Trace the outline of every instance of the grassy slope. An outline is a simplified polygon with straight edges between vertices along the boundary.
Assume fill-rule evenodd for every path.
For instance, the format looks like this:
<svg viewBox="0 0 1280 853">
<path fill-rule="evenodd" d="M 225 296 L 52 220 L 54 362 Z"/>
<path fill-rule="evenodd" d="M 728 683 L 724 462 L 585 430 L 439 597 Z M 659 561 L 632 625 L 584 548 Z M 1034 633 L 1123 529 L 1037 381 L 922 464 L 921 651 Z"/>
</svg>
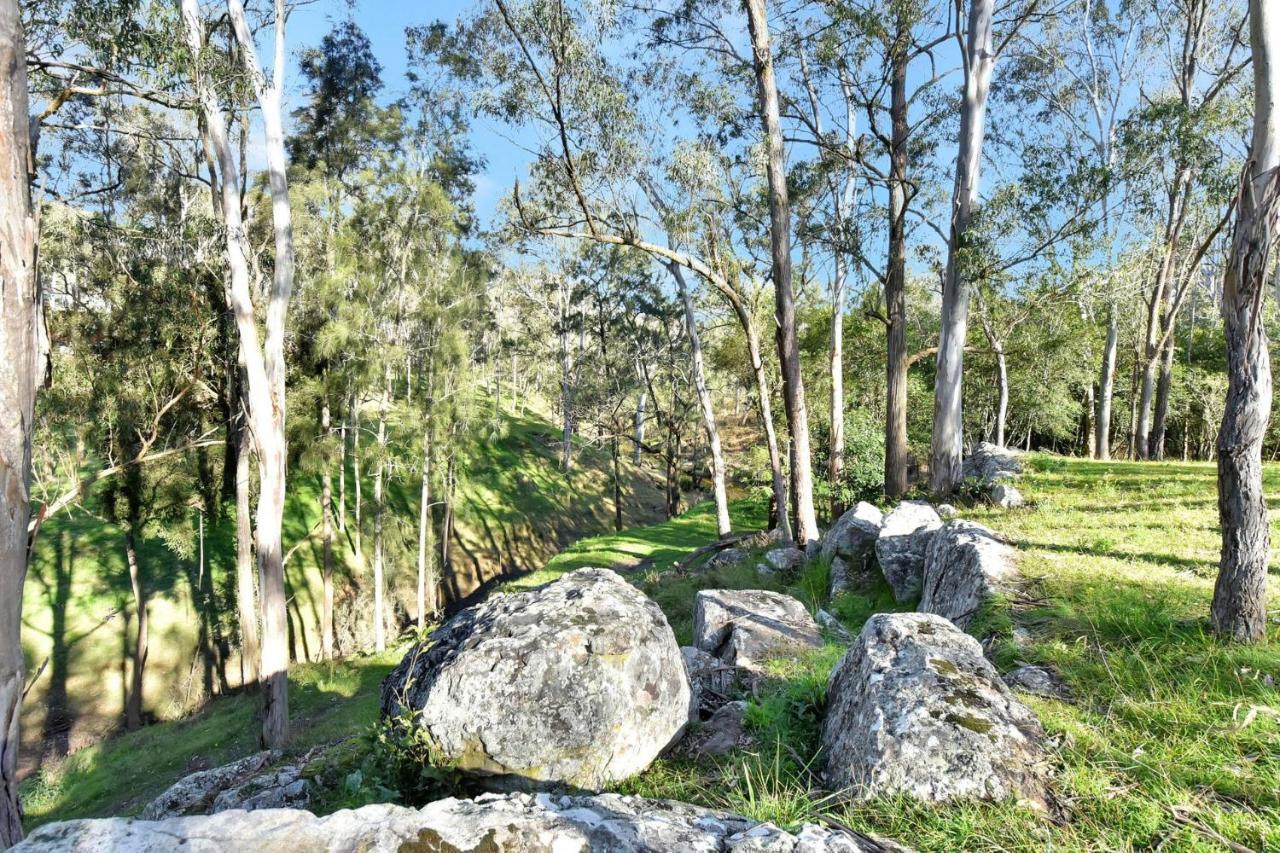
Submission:
<svg viewBox="0 0 1280 853">
<path fill-rule="evenodd" d="M 668 757 L 622 787 L 625 791 L 723 806 L 784 824 L 825 817 L 902 840 L 922 850 L 985 849 L 1217 849 L 1214 832 L 1256 849 L 1280 848 L 1280 629 L 1272 628 L 1266 644 L 1249 648 L 1220 643 L 1203 632 L 1216 558 L 1214 470 L 1211 465 L 1096 463 L 1035 456 L 1024 490 L 1034 506 L 1020 512 L 967 511 L 1013 538 L 1021 547 L 1027 594 L 986 621 L 1001 634 L 996 653 L 1003 667 L 1020 660 L 1057 664 L 1078 697 L 1075 704 L 1029 698 L 1061 752 L 1058 785 L 1071 819 L 1056 825 L 1011 806 L 928 808 L 897 800 L 849 808 L 812 792 L 818 715 L 828 673 L 841 651 L 833 644 L 801 660 L 774 662 L 774 678 L 753 703 L 748 717 L 756 730 L 759 748 L 711 766 Z M 723 570 L 709 577 L 661 573 L 680 553 L 710 539 L 715 527 L 705 506 L 656 527 L 580 542 L 539 572 L 511 584 L 523 588 L 585 564 L 626 567 L 652 556 L 633 576 L 665 608 L 681 641 L 688 641 L 693 593 L 701 586 L 759 586 L 762 582 L 749 567 Z M 221 709 L 244 701 L 230 698 L 192 722 L 157 727 L 98 748 L 62 779 L 60 801 L 31 786 L 33 821 L 111 812 L 142 801 L 102 793 L 115 785 L 122 761 L 143 773 L 147 750 L 129 749 L 130 737 L 170 745 L 160 769 L 173 778 L 187 758 L 171 749 L 187 726 L 214 742 L 240 711 Z M 346 666 L 374 671 L 347 701 L 337 703 L 323 731 L 359 726 L 373 715 L 373 688 L 388 662 L 358 661 Z M 883 589 L 844 597 L 832 607 L 851 629 L 888 604 Z M 813 565 L 792 581 L 766 580 L 813 602 L 824 581 L 824 566 Z M 737 504 L 739 526 L 759 525 L 759 507 Z M 1008 636 L 1014 622 L 1030 631 L 1030 643 L 1019 649 Z M 1267 469 L 1267 491 L 1280 492 L 1280 469 Z M 228 714 L 215 724 L 212 713 Z"/>
<path fill-rule="evenodd" d="M 24 599 L 24 653 L 35 682 L 24 703 L 22 767 L 29 774 L 48 764 L 51 774 L 63 755 L 99 741 L 119 728 L 129 674 L 124 658 L 136 629 L 120 527 L 94 515 L 76 508 L 47 521 L 38 538 Z M 502 572 L 535 569 L 573 540 L 613 528 L 608 449 L 579 443 L 572 472 L 559 470 L 559 430 L 532 411 L 525 413 L 504 412 L 497 425 L 462 448 L 458 500 L 457 576 L 447 593 L 459 597 Z M 164 529 L 148 529 L 141 546 L 144 582 L 149 594 L 150 644 L 144 692 L 147 713 L 158 720 L 180 719 L 207 696 L 204 667 L 193 662 L 201 618 L 191 595 L 198 579 L 197 516 Z M 295 471 L 291 477 L 284 522 L 291 647 L 297 660 L 318 657 L 321 593 L 318 478 Z M 415 615 L 418 488 L 414 471 L 391 478 L 388 490 L 387 577 L 392 601 Z M 205 568 L 213 577 L 221 630 L 228 639 L 227 677 L 232 688 L 240 683 L 235 637 L 233 588 L 234 532 L 231 520 L 206 529 Z M 348 470 L 348 537 L 337 542 L 340 602 L 344 575 L 367 579 L 372 548 L 372 481 L 366 469 L 364 487 L 365 569 L 360 569 L 352 548 L 354 486 Z M 652 476 L 628 463 L 623 467 L 627 485 L 625 523 L 643 526 L 660 518 L 663 497 Z M 56 695 L 65 695 L 67 711 L 60 718 L 46 713 Z"/>
</svg>

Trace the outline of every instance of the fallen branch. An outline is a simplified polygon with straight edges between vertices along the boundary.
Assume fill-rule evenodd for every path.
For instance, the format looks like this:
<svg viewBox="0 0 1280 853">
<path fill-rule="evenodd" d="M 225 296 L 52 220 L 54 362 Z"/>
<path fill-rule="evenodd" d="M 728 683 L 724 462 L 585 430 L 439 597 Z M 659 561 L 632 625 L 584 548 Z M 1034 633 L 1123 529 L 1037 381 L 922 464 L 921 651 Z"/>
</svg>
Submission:
<svg viewBox="0 0 1280 853">
<path fill-rule="evenodd" d="M 686 568 L 701 557 L 727 548 L 764 531 L 752 531 L 745 533 L 734 535 L 700 547 L 693 551 L 683 559 L 674 564 L 673 569 L 678 571 Z"/>
</svg>

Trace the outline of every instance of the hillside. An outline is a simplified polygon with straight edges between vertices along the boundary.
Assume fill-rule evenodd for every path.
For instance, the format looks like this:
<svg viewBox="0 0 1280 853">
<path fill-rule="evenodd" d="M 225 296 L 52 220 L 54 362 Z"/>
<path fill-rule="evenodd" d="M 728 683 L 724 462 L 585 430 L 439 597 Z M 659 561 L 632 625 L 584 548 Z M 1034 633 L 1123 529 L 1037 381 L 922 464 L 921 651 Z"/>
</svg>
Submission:
<svg viewBox="0 0 1280 853">
<path fill-rule="evenodd" d="M 23 707 L 22 768 L 26 774 L 108 736 L 120 727 L 128 681 L 133 608 L 122 530 L 97 514 L 93 500 L 47 521 L 37 540 L 24 605 L 24 648 L 31 686 Z M 446 602 L 459 599 L 498 577 L 533 570 L 576 539 L 613 529 L 614 519 L 608 450 L 579 442 L 572 471 L 559 469 L 559 430 L 535 414 L 504 412 L 500 420 L 461 449 L 453 572 L 441 587 Z M 208 520 L 201 554 L 199 514 L 191 510 L 188 525 L 150 526 L 139 548 L 149 615 L 150 647 L 144 689 L 146 717 L 161 720 L 178 719 L 212 695 L 233 691 L 242 683 L 235 639 L 233 506 L 220 521 Z M 322 550 L 319 535 L 319 485 L 315 477 L 295 473 L 291 481 L 284 527 L 290 642 L 294 660 L 303 663 L 319 658 Z M 415 610 L 418 496 L 416 471 L 393 475 L 389 488 L 386 546 L 390 604 L 406 624 Z M 336 542 L 339 644 L 355 630 L 342 622 L 344 609 L 360 608 L 357 590 L 368 590 L 372 544 L 372 485 L 365 471 L 363 563 L 355 555 L 353 507 L 348 506 L 348 533 Z M 662 518 L 662 494 L 651 473 L 626 462 L 624 516 L 627 525 L 646 525 Z M 353 472 L 348 468 L 348 503 L 354 502 Z"/>
<path fill-rule="evenodd" d="M 993 655 L 1002 670 L 1019 660 L 1057 665 L 1073 695 L 1073 702 L 1027 697 L 1054 743 L 1063 819 L 1052 823 L 1012 806 L 927 807 L 896 800 L 849 807 L 829 799 L 813 785 L 816 721 L 830 669 L 843 649 L 834 642 L 800 660 L 779 661 L 750 704 L 747 718 L 756 746 L 711 764 L 667 757 L 622 787 L 624 791 L 724 807 L 787 826 L 818 818 L 896 838 L 922 850 L 1097 849 L 1213 849 L 1224 837 L 1253 850 L 1280 846 L 1280 627 L 1271 627 L 1267 643 L 1251 647 L 1221 643 L 1203 630 L 1217 560 L 1213 465 L 1101 463 L 1035 455 L 1023 485 L 1031 506 L 1016 512 L 974 507 L 964 512 L 1012 538 L 1022 553 L 1023 593 L 987 614 L 971 632 L 995 637 Z M 27 782 L 28 823 L 133 811 L 187 768 L 215 763 L 250 750 L 250 697 L 219 699 L 191 720 L 163 724 L 78 753 L 60 769 Z M 581 541 L 515 585 L 524 587 L 587 564 L 632 567 L 627 575 L 662 606 L 682 643 L 689 639 L 693 595 L 699 587 L 772 587 L 787 590 L 812 606 L 825 586 L 826 567 L 819 562 L 788 578 L 759 575 L 747 564 L 700 574 L 669 571 L 676 558 L 713 537 L 713 521 L 704 505 L 671 522 Z M 300 667 L 290 674 L 301 700 L 295 708 L 296 752 L 341 735 L 358 735 L 376 716 L 377 685 L 396 655 Z M 831 606 L 846 627 L 855 631 L 870 614 L 891 607 L 885 588 L 843 594 Z M 337 789 L 316 805 L 325 810 L 386 797 L 372 784 Z M 738 502 L 735 521 L 744 529 L 760 523 L 759 506 Z M 1267 488 L 1280 490 L 1280 467 L 1267 468 Z"/>
</svg>

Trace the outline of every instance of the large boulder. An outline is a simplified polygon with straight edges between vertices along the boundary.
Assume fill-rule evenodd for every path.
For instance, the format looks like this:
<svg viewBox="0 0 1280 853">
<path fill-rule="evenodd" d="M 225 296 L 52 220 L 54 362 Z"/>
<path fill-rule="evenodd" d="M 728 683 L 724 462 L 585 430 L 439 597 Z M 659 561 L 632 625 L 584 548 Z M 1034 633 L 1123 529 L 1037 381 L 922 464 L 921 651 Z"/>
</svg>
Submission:
<svg viewBox="0 0 1280 853">
<path fill-rule="evenodd" d="M 857 577 L 864 575 L 872 569 L 875 558 L 875 546 L 884 517 L 878 508 L 868 502 L 859 502 L 856 506 L 843 514 L 822 539 L 821 554 L 831 565 L 829 596 L 833 597 L 851 587 Z"/>
<path fill-rule="evenodd" d="M 803 566 L 807 558 L 804 550 L 790 546 L 782 546 L 767 551 L 764 555 L 764 561 L 757 565 L 757 571 L 767 574 L 792 572 Z"/>
<path fill-rule="evenodd" d="M 689 717 L 690 691 L 679 646 L 661 610 L 641 592 L 608 569 L 589 568 L 577 570 L 552 583 L 527 592 L 498 596 L 460 612 L 409 653 L 382 684 L 381 707 L 383 718 L 421 729 L 441 760 L 473 774 L 498 777 L 497 785 L 520 788 L 552 783 L 593 790 L 640 772 L 680 735 Z"/>
<path fill-rule="evenodd" d="M 933 535 L 926 557 L 919 611 L 943 616 L 962 628 L 967 627 L 983 604 L 993 595 L 1006 590 L 1017 573 L 1014 549 L 998 538 L 993 531 L 975 522 L 956 520 L 947 523 Z"/>
<path fill-rule="evenodd" d="M 918 612 L 874 615 L 832 673 L 822 731 L 828 785 L 859 799 L 904 794 L 932 803 L 968 799 L 1019 801 L 1040 809 L 1047 809 L 1048 793 L 1043 730 L 1033 713 L 1016 699 L 984 656 L 978 642 L 939 616 Z"/>
<path fill-rule="evenodd" d="M 1023 467 L 1018 451 L 981 441 L 962 463 L 962 476 L 967 479 L 977 479 L 986 484 L 992 484 L 1004 480 L 1014 479 L 1021 475 Z"/>
<path fill-rule="evenodd" d="M 696 646 L 725 662 L 753 672 L 759 672 L 768 658 L 822 645 L 822 636 L 813 618 L 798 599 L 779 593 L 766 590 L 700 590 L 695 597 L 694 640 Z"/>
<path fill-rule="evenodd" d="M 876 556 L 883 574 L 890 586 L 896 601 L 903 602 L 913 599 L 920 593 L 926 553 L 934 533 L 943 523 L 930 504 L 919 501 L 908 501 L 902 503 L 884 517 L 875 545 Z"/>
<path fill-rule="evenodd" d="M 748 853 L 873 853 L 902 849 L 893 844 L 842 830 L 807 824 L 795 834 L 733 814 L 670 801 L 657 801 L 613 794 L 594 796 L 513 795 L 486 794 L 470 800 L 447 798 L 416 809 L 390 804 L 370 805 L 321 817 L 302 810 L 276 809 L 257 812 L 250 818 L 240 810 L 210 816 L 175 818 L 157 822 L 120 818 L 69 821 L 42 825 L 13 850 L 25 853 L 86 853 L 90 851 L 130 851 L 134 853 L 333 853 L 358 850 L 364 853 L 395 853 L 412 850 L 466 853 L 664 853 L 668 851 Z"/>
</svg>

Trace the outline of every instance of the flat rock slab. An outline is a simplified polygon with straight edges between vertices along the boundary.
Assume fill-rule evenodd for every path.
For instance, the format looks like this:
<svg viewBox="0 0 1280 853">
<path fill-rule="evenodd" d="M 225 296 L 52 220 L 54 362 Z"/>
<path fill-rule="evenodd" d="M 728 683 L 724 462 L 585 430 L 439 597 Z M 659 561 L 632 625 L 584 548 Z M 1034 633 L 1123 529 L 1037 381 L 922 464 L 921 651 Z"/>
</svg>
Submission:
<svg viewBox="0 0 1280 853">
<path fill-rule="evenodd" d="M 1048 805 L 1047 767 L 1043 731 L 1033 712 L 1016 699 L 984 656 L 978 642 L 938 615 L 916 613 L 875 614 L 832 672 L 822 733 L 827 785 L 859 799 L 904 794 L 930 803 L 970 799 L 1015 800 L 1044 811 Z"/>
<path fill-rule="evenodd" d="M 908 501 L 902 503 L 884 517 L 875 545 L 876 556 L 883 574 L 890 586 L 896 602 L 906 602 L 920 595 L 926 554 L 934 533 L 942 525 L 942 521 L 929 503 L 917 501 Z"/>
<path fill-rule="evenodd" d="M 694 640 L 696 646 L 725 662 L 757 673 L 769 658 L 823 645 L 822 636 L 813 618 L 801 602 L 790 596 L 767 590 L 719 590 L 700 590 L 695 597 Z"/>
<path fill-rule="evenodd" d="M 70 821 L 43 825 L 14 849 L 28 853 L 87 853 L 91 851 L 129 851 L 135 853 L 308 853 L 432 851 L 460 853 L 646 853 L 735 851 L 739 853 L 865 853 L 902 849 L 890 843 L 808 823 L 796 835 L 740 816 L 679 803 L 608 794 L 597 796 L 554 796 L 547 794 L 486 794 L 471 800 L 445 799 L 417 809 L 387 804 L 370 805 L 320 818 L 303 810 L 275 809 L 256 812 L 230 811 L 210 816 L 174 818 L 157 822 L 120 818 Z"/>
<path fill-rule="evenodd" d="M 932 537 L 926 556 L 919 612 L 935 614 L 948 619 L 961 628 L 967 627 L 985 602 L 995 594 L 1008 590 L 1017 574 L 1015 551 L 987 527 L 971 521 L 953 520 L 941 527 Z"/>
<path fill-rule="evenodd" d="M 382 718 L 419 728 L 437 750 L 439 760 L 475 775 L 496 777 L 490 784 L 516 788 L 563 784 L 592 791 L 641 771 L 680 735 L 689 718 L 691 696 L 682 656 L 668 622 L 658 606 L 611 570 L 591 568 L 574 571 L 552 583 L 527 592 L 500 595 L 458 613 L 408 654 L 382 684 Z"/>
</svg>

